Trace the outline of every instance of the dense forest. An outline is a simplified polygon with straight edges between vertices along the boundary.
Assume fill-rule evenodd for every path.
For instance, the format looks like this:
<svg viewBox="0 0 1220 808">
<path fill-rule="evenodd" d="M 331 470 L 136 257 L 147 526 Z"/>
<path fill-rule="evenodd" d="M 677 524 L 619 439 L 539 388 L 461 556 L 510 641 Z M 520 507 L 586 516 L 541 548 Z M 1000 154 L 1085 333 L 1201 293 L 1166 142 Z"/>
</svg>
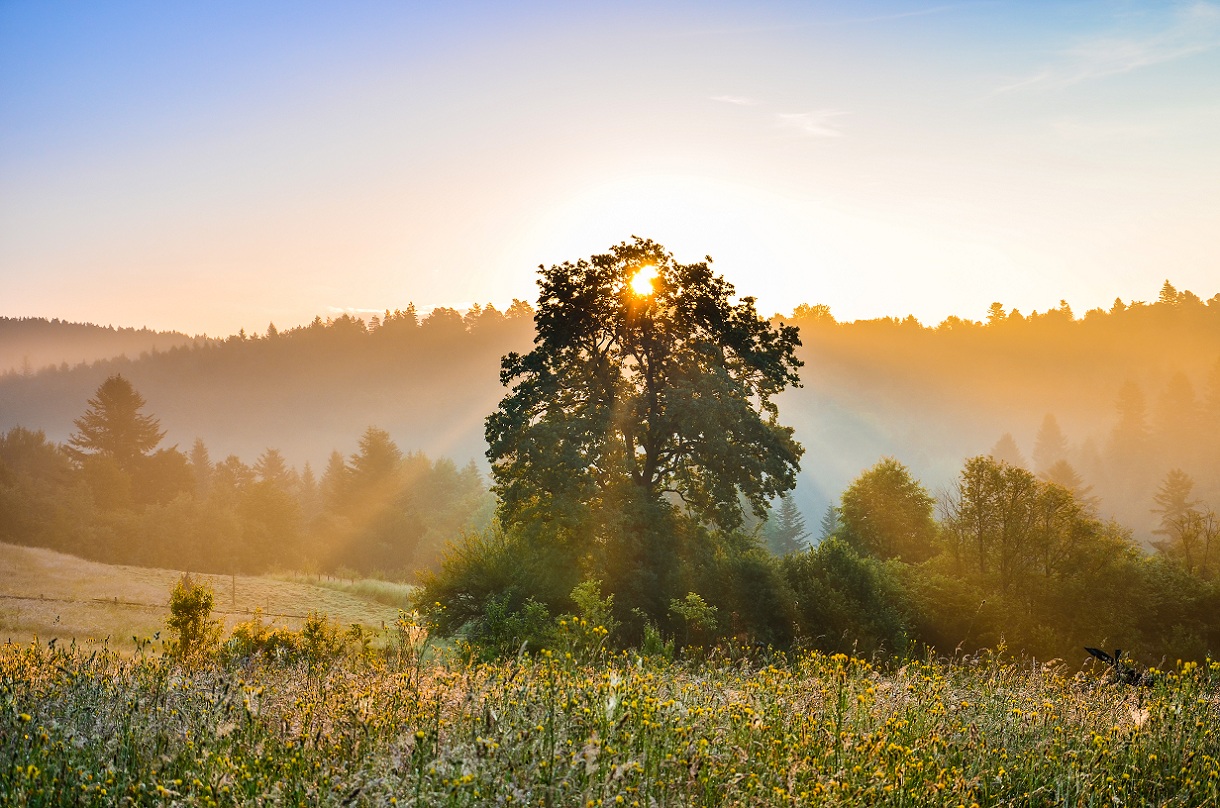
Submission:
<svg viewBox="0 0 1220 808">
<path fill-rule="evenodd" d="M 803 387 L 782 392 L 777 404 L 806 450 L 794 498 L 798 508 L 812 519 L 820 517 L 858 473 L 887 455 L 900 459 L 936 493 L 952 483 L 963 458 L 989 452 L 1040 474 L 1064 460 L 1096 499 L 1100 515 L 1120 519 L 1147 546 L 1157 537 L 1153 497 L 1160 481 L 1175 467 L 1192 476 L 1199 499 L 1220 504 L 1220 463 L 1216 463 L 1220 412 L 1220 294 L 1207 300 L 1166 283 L 1153 303 L 1116 301 L 1109 311 L 1092 310 L 1077 318 L 1067 304 L 1042 313 L 1020 314 L 995 303 L 982 321 L 951 318 L 932 328 L 909 317 L 838 323 L 826 306 L 801 306 L 783 320 L 800 326 Z M 483 421 L 504 392 L 497 380 L 501 355 L 528 348 L 533 337 L 532 308 L 519 300 L 502 313 L 489 305 L 462 313 L 442 307 L 421 318 L 412 306 L 364 321 L 347 315 L 294 328 L 199 342 L 68 367 L 60 363 L 29 374 L 15 371 L 0 376 L 0 431 L 21 425 L 59 443 L 68 439 L 88 397 L 107 376 L 122 372 L 146 398 L 167 433 L 166 443 L 185 451 L 200 437 L 214 456 L 253 459 L 272 445 L 299 471 L 307 461 L 318 470 L 336 448 L 349 455 L 370 423 L 385 429 L 405 451 L 475 462 L 485 473 Z M 48 321 L 14 320 L 7 325 L 43 334 Z"/>
<path fill-rule="evenodd" d="M 824 307 L 799 307 L 794 315 L 805 345 L 804 389 L 787 392 L 779 404 L 810 452 L 804 466 L 828 501 L 834 499 L 851 477 L 883 455 L 901 458 L 937 491 L 951 483 L 962 458 L 987 452 L 1042 475 L 1064 460 L 1097 500 L 1099 512 L 1132 528 L 1143 543 L 1150 543 L 1157 525 L 1152 498 L 1159 482 L 1175 467 L 1193 476 L 1199 498 L 1216 505 L 1220 498 L 1220 294 L 1205 301 L 1166 282 L 1154 303 L 1115 301 L 1109 311 L 1095 309 L 1078 318 L 1066 303 L 1044 313 L 1025 315 L 994 303 L 984 323 L 952 318 L 931 329 L 908 317 L 837 324 Z"/>
</svg>

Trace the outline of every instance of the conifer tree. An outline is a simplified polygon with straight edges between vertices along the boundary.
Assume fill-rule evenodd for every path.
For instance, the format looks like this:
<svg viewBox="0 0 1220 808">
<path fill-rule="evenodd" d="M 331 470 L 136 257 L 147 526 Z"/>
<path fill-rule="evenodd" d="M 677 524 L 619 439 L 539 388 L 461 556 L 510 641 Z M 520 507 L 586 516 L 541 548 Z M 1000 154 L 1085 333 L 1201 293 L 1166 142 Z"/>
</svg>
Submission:
<svg viewBox="0 0 1220 808">
<path fill-rule="evenodd" d="M 825 511 L 819 525 L 820 531 L 819 541 L 823 542 L 835 536 L 842 526 L 840 509 L 836 506 L 832 504 Z"/>
<path fill-rule="evenodd" d="M 1028 464 L 1011 433 L 1004 433 L 989 452 L 989 456 L 1000 462 L 1016 467 L 1026 468 Z"/>
<path fill-rule="evenodd" d="M 773 554 L 781 556 L 787 555 L 804 550 L 811 535 L 807 530 L 804 518 L 791 496 L 787 493 L 781 494 L 778 508 L 773 512 L 767 522 L 764 532 L 768 548 Z"/>
<path fill-rule="evenodd" d="M 196 494 L 200 496 L 206 496 L 210 487 L 213 470 L 208 450 L 203 440 L 197 436 L 194 442 L 189 457 L 190 467 L 195 479 Z"/>
<path fill-rule="evenodd" d="M 156 418 L 140 413 L 146 402 L 126 378 L 117 374 L 107 378 L 88 401 L 89 409 L 73 422 L 77 430 L 69 439 L 70 452 L 78 461 L 94 455 L 110 459 L 123 471 L 131 474 L 138 464 L 154 450 L 164 436 Z"/>
<path fill-rule="evenodd" d="M 1068 451 L 1068 443 L 1053 414 L 1047 413 L 1044 418 L 1036 438 L 1034 453 L 1035 470 L 1041 475 L 1058 462 L 1066 458 Z"/>
<path fill-rule="evenodd" d="M 1129 380 L 1120 389 L 1116 405 L 1118 421 L 1111 434 L 1110 446 L 1113 460 L 1122 465 L 1136 464 L 1146 459 L 1149 443 L 1149 432 L 1147 408 L 1143 393 L 1138 384 Z"/>
</svg>

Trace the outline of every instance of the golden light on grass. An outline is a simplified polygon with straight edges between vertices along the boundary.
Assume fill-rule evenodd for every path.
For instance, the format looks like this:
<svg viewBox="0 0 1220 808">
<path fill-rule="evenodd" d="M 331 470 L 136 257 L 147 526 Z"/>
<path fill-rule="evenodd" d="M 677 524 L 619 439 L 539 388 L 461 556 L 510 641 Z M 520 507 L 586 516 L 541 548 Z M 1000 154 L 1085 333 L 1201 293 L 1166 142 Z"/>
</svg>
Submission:
<svg viewBox="0 0 1220 808">
<path fill-rule="evenodd" d="M 635 295 L 646 296 L 653 294 L 654 290 L 654 281 L 659 275 L 655 266 L 651 265 L 645 265 L 638 270 L 632 278 L 629 285 Z"/>
</svg>

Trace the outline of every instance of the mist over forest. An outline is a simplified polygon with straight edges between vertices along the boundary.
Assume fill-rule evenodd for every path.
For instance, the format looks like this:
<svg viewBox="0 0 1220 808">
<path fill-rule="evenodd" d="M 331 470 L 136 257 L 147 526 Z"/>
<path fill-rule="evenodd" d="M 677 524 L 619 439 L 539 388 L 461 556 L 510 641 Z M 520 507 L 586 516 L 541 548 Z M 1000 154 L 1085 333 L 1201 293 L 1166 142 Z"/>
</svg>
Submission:
<svg viewBox="0 0 1220 808">
<path fill-rule="evenodd" d="M 113 358 L 122 355 L 136 356 L 149 351 L 162 351 L 177 347 L 206 342 L 207 336 L 192 337 L 180 332 L 161 332 L 143 328 L 101 326 L 89 323 L 74 323 L 57 319 L 0 317 L 0 373 L 17 372 L 25 376 L 49 365 L 75 365 Z"/>
<path fill-rule="evenodd" d="M 1041 473 L 1064 459 L 1104 516 L 1117 518 L 1147 544 L 1156 523 L 1152 498 L 1159 480 L 1176 467 L 1193 477 L 1196 497 L 1215 507 L 1220 494 L 1220 294 L 1204 300 L 1167 282 L 1154 303 L 1116 301 L 1113 307 L 1076 316 L 1067 303 L 1046 312 L 1023 314 L 994 304 L 981 321 L 951 317 L 933 328 L 908 317 L 839 323 L 825 305 L 800 305 L 786 321 L 801 327 L 802 387 L 780 395 L 780 415 L 807 449 L 795 500 L 813 524 L 853 478 L 884 456 L 898 458 L 934 493 L 952 481 L 965 457 L 988 453 Z M 532 309 L 519 300 L 505 312 L 478 306 L 465 313 L 442 307 L 421 318 L 412 306 L 364 321 L 347 315 L 291 329 L 205 340 L 143 330 L 108 329 L 29 318 L 3 321 L 3 353 L 42 357 L 43 368 L 15 368 L 0 376 L 0 431 L 21 425 L 59 443 L 68 439 L 91 394 L 105 378 L 118 372 L 131 381 L 167 433 L 163 445 L 187 450 L 198 437 L 217 460 L 232 454 L 250 463 L 268 448 L 277 449 L 291 466 L 321 469 L 332 452 L 350 453 L 368 426 L 384 429 L 403 450 L 485 469 L 483 420 L 505 392 L 497 380 L 501 355 L 529 349 L 533 334 Z M 118 356 L 71 365 L 73 356 L 122 347 Z"/>
</svg>

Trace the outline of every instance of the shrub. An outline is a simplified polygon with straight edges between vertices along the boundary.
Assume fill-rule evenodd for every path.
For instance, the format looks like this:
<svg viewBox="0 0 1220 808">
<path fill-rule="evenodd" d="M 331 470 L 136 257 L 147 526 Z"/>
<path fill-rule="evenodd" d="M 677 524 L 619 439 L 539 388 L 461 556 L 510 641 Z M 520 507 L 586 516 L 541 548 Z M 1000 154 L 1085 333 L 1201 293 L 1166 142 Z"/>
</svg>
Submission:
<svg viewBox="0 0 1220 808">
<path fill-rule="evenodd" d="M 261 610 L 256 609 L 252 618 L 235 626 L 224 648 L 226 656 L 229 660 L 253 657 L 258 655 L 271 660 L 282 661 L 296 657 L 302 646 L 301 638 L 296 632 L 284 627 L 275 627 L 263 621 Z"/>
<path fill-rule="evenodd" d="M 810 644 L 824 651 L 857 652 L 866 654 L 884 651 L 892 653 L 904 651 L 909 642 L 900 607 L 901 592 L 888 568 L 876 559 L 861 557 L 843 541 L 833 538 L 824 542 L 814 551 L 784 557 L 782 567 L 794 594 L 799 630 Z"/>
<path fill-rule="evenodd" d="M 212 618 L 214 603 L 214 593 L 210 586 L 195 582 L 188 574 L 184 574 L 172 590 L 170 600 L 170 615 L 165 622 L 171 633 L 170 652 L 175 658 L 185 661 L 195 661 L 211 655 L 219 640 L 221 632 L 221 622 Z"/>
<path fill-rule="evenodd" d="M 614 618 L 614 594 L 602 596 L 600 580 L 588 580 L 579 584 L 572 590 L 570 598 L 577 607 L 578 614 L 565 614 L 556 619 L 556 640 L 568 652 L 581 657 L 597 656 L 604 648 L 607 641 L 618 629 L 619 621 Z"/>
<path fill-rule="evenodd" d="M 698 593 L 690 592 L 682 599 L 671 599 L 669 612 L 682 621 L 684 628 L 686 644 L 707 640 L 715 636 L 717 624 L 717 608 L 709 604 Z"/>
</svg>

